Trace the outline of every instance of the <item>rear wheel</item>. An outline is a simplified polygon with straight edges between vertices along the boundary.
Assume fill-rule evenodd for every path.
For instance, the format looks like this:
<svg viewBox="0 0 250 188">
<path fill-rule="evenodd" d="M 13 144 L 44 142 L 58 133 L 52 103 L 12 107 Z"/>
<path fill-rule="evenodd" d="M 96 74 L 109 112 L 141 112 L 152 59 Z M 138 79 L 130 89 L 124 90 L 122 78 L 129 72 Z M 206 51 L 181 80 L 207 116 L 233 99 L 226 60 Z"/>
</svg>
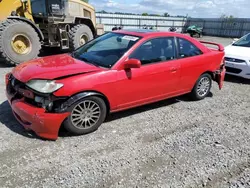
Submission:
<svg viewBox="0 0 250 188">
<path fill-rule="evenodd" d="M 202 75 L 201 75 L 197 81 L 193 89 L 192 88 L 191 97 L 195 100 L 201 100 L 208 96 L 208 95 L 210 92 L 212 84 L 212 79 L 210 74 L 206 73 Z"/>
<path fill-rule="evenodd" d="M 41 45 L 39 37 L 35 30 L 28 24 L 22 21 L 16 20 L 8 19 L 5 21 L 0 23 L 0 56 L 4 59 L 7 64 L 14 65 L 20 64 L 20 63 L 31 60 L 37 57 L 40 51 L 41 47 Z"/>
<path fill-rule="evenodd" d="M 70 45 L 70 49 L 73 50 L 77 49 L 78 48 L 83 45 L 89 41 L 93 39 L 93 34 L 90 28 L 86 25 L 80 24 L 82 25 L 77 25 L 72 28 L 71 29 L 69 33 Z"/>
<path fill-rule="evenodd" d="M 90 96 L 92 97 L 87 97 L 81 100 L 80 100 L 70 107 L 69 111 L 71 112 L 70 116 L 66 119 L 64 123 L 64 127 L 70 132 L 77 135 L 86 134 L 96 131 L 103 122 L 105 119 L 107 112 L 107 108 L 105 102 L 101 98 L 94 96 Z"/>
</svg>

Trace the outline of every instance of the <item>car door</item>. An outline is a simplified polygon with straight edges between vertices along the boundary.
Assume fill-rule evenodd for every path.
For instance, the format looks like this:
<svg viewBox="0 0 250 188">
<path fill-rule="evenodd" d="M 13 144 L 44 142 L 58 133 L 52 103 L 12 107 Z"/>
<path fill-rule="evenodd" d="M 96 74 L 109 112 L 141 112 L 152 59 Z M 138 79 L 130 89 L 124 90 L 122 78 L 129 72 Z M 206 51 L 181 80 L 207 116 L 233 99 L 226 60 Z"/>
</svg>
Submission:
<svg viewBox="0 0 250 188">
<path fill-rule="evenodd" d="M 191 90 L 201 74 L 205 72 L 207 70 L 208 66 L 211 62 L 209 62 L 209 58 L 206 57 L 201 50 L 190 41 L 186 39 L 178 37 L 177 36 L 178 53 L 178 57 L 180 65 L 181 76 L 180 79 L 180 86 L 184 93 Z"/>
<path fill-rule="evenodd" d="M 120 70 L 118 73 L 118 83 L 117 87 L 118 91 L 122 91 L 123 97 L 118 98 L 118 108 L 125 108 L 135 106 L 153 101 L 164 98 L 177 92 L 177 86 L 179 82 L 180 74 L 180 66 L 176 58 L 176 48 L 174 38 L 170 37 L 163 37 L 151 39 L 145 42 L 130 55 L 128 59 L 138 59 L 141 61 L 142 67 L 128 70 Z"/>
</svg>

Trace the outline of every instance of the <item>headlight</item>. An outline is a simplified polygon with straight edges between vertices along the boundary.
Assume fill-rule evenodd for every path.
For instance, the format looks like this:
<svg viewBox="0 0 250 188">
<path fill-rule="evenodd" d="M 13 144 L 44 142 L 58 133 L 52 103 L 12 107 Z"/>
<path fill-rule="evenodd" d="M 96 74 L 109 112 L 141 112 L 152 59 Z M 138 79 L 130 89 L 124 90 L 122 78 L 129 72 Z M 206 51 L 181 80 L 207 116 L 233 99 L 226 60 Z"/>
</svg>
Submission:
<svg viewBox="0 0 250 188">
<path fill-rule="evenodd" d="M 30 81 L 26 84 L 26 85 L 32 89 L 41 93 L 52 93 L 57 90 L 61 88 L 62 86 L 63 88 L 63 84 L 59 83 L 54 82 L 56 81 L 50 80 L 32 80 Z"/>
</svg>

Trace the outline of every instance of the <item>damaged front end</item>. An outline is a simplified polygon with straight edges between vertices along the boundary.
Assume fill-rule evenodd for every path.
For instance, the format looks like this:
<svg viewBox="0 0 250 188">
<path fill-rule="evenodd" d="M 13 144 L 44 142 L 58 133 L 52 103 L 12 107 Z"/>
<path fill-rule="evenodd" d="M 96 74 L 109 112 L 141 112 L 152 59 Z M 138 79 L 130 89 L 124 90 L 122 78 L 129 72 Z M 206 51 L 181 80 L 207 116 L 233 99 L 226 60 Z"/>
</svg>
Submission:
<svg viewBox="0 0 250 188">
<path fill-rule="evenodd" d="M 40 137 L 52 140 L 56 140 L 58 137 L 58 133 L 61 126 L 64 120 L 69 116 L 69 112 L 56 113 L 55 110 L 62 102 L 67 99 L 63 97 L 55 97 L 52 93 L 48 94 L 40 93 L 31 89 L 24 83 L 16 79 L 11 73 L 6 76 L 6 95 L 11 106 L 13 114 L 19 123 L 27 130 L 31 130 L 35 132 Z"/>
<path fill-rule="evenodd" d="M 214 72 L 214 80 L 218 83 L 219 87 L 220 91 L 221 90 L 223 86 L 226 73 L 225 63 L 224 59 L 221 64 L 219 69 Z"/>
<path fill-rule="evenodd" d="M 11 101 L 15 100 L 22 99 L 28 104 L 32 105 L 32 106 L 45 109 L 45 111 L 51 113 L 55 112 L 55 109 L 59 108 L 61 104 L 62 103 L 67 100 L 67 97 L 57 97 L 55 96 L 51 93 L 42 93 L 34 90 L 29 87 L 24 83 L 18 80 L 11 74 L 10 74 L 5 77 L 9 76 L 6 79 L 6 89 L 8 94 L 12 96 Z"/>
</svg>

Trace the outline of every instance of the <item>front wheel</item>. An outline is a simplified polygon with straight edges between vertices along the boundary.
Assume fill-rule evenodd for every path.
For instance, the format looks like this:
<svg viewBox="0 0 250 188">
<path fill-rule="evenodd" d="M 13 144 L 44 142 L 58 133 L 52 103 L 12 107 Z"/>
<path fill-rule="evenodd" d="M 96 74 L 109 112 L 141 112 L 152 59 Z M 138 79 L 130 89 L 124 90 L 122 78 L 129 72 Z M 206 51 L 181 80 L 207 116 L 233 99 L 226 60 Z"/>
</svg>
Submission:
<svg viewBox="0 0 250 188">
<path fill-rule="evenodd" d="M 64 123 L 64 127 L 71 133 L 78 135 L 87 134 L 96 131 L 99 127 L 104 121 L 106 117 L 107 112 L 107 108 L 105 103 L 103 99 L 100 98 L 95 96 L 90 96 L 92 97 L 87 97 L 81 100 L 80 100 L 70 107 L 69 110 L 71 112 L 70 116 L 66 119 Z"/>
<path fill-rule="evenodd" d="M 208 96 L 208 95 L 210 92 L 212 84 L 212 79 L 210 74 L 204 73 L 206 74 L 201 75 L 197 81 L 193 89 L 192 88 L 191 97 L 195 100 L 201 100 Z"/>
</svg>

